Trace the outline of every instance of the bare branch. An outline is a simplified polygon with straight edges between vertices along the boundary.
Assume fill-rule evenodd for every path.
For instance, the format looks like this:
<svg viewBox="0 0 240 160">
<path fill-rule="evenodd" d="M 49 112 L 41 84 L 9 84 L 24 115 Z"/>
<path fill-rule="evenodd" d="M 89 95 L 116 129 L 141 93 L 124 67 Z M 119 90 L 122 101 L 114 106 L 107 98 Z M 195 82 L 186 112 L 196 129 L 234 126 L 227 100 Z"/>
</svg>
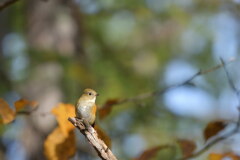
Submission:
<svg viewBox="0 0 240 160">
<path fill-rule="evenodd" d="M 199 76 L 204 75 L 208 73 L 212 72 L 218 69 L 219 69 L 225 65 L 223 64 L 219 64 L 215 66 L 206 70 L 200 70 L 194 74 L 186 80 L 183 82 L 179 84 L 169 86 L 160 90 L 158 90 L 146 93 L 141 94 L 133 97 L 120 99 L 115 103 L 110 106 L 113 106 L 118 105 L 129 102 L 134 102 L 140 100 L 141 100 L 155 96 L 161 95 L 167 91 L 171 89 L 186 85 L 190 83 L 191 83 L 192 80 Z M 235 61 L 235 59 L 231 59 L 225 64 L 228 64 L 234 61 Z M 103 107 L 107 105 L 105 103 L 101 108 L 100 106 L 100 110 L 103 109 L 105 108 Z"/>
<path fill-rule="evenodd" d="M 228 72 L 226 67 L 225 64 L 225 63 L 221 57 L 220 59 L 223 66 L 223 68 L 225 72 L 228 82 L 232 90 L 238 95 L 238 91 L 233 82 L 233 81 L 230 76 L 229 72 Z"/>
<path fill-rule="evenodd" d="M 232 131 L 220 136 L 217 135 L 210 139 L 211 140 L 202 147 L 202 148 L 191 154 L 185 157 L 183 157 L 176 160 L 187 160 L 191 158 L 195 158 L 195 157 L 199 156 L 207 151 L 212 147 L 222 141 L 235 134 L 239 131 L 235 129 L 237 128 L 233 129 Z"/>
<path fill-rule="evenodd" d="M 240 90 L 236 88 L 236 87 L 233 82 L 232 78 L 231 78 L 229 73 L 225 65 L 225 63 L 221 57 L 220 59 L 222 64 L 226 75 L 227 77 L 228 82 L 231 88 L 234 92 L 238 100 L 238 106 L 237 106 L 239 114 L 238 112 L 238 119 L 237 124 L 236 128 L 237 126 L 236 130 L 239 130 L 240 126 Z"/>
<path fill-rule="evenodd" d="M 240 90 L 236 88 L 230 75 L 226 67 L 226 63 L 224 62 L 222 58 L 220 58 L 221 62 L 221 63 L 218 68 L 221 67 L 223 67 L 224 70 L 229 84 L 231 88 L 234 92 L 236 95 L 238 99 L 238 107 L 237 105 L 238 111 L 238 120 L 236 126 L 229 132 L 222 135 L 221 136 L 217 135 L 211 138 L 209 142 L 202 147 L 201 149 L 186 157 L 184 157 L 177 160 L 185 160 L 196 157 L 204 153 L 205 152 L 210 148 L 222 141 L 235 134 L 238 133 L 240 126 L 240 95 Z"/>
<path fill-rule="evenodd" d="M 107 146 L 102 140 L 98 138 L 98 135 L 94 128 L 85 121 L 81 119 L 73 118 L 69 117 L 68 120 L 77 128 L 78 128 L 81 133 L 86 137 L 89 142 L 94 148 L 97 152 L 99 156 L 102 160 L 117 160 L 117 159 L 111 151 Z"/>
<path fill-rule="evenodd" d="M 1 3 L 0 4 L 0 11 L 1 11 L 11 5 L 17 2 L 19 0 L 7 0 Z"/>
</svg>

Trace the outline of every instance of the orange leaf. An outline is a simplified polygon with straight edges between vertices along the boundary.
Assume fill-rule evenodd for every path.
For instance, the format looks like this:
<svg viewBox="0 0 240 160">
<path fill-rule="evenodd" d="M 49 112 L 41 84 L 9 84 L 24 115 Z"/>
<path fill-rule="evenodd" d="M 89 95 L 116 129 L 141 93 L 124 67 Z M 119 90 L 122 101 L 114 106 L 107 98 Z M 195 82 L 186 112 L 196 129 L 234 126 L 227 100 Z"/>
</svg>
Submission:
<svg viewBox="0 0 240 160">
<path fill-rule="evenodd" d="M 206 141 L 213 136 L 215 136 L 217 134 L 226 127 L 226 124 L 222 121 L 216 121 L 212 122 L 208 123 L 208 124 L 204 130 L 204 137 L 205 141 Z"/>
<path fill-rule="evenodd" d="M 196 148 L 196 146 L 195 142 L 190 140 L 184 139 L 178 139 L 177 141 L 180 146 L 183 156 L 186 157 L 192 154 Z"/>
<path fill-rule="evenodd" d="M 75 134 L 73 130 L 70 132 L 69 132 L 68 136 L 65 136 L 59 126 L 50 133 L 44 143 L 44 153 L 47 159 L 50 160 L 67 160 L 76 153 L 76 145 Z"/>
<path fill-rule="evenodd" d="M 37 106 L 39 104 L 35 101 L 31 101 L 24 99 L 20 99 L 14 103 L 16 109 L 16 113 L 17 112 L 29 106 L 33 107 L 33 108 Z"/>
<path fill-rule="evenodd" d="M 111 111 L 113 106 L 114 105 L 118 104 L 122 101 L 118 99 L 110 99 L 108 100 L 107 100 L 105 104 L 99 109 L 99 118 L 101 119 L 105 118 Z"/>
<path fill-rule="evenodd" d="M 94 128 L 97 132 L 100 139 L 102 139 L 109 148 L 111 148 L 111 140 L 109 136 L 102 130 L 104 129 L 102 129 L 97 125 L 95 125 Z"/>
<path fill-rule="evenodd" d="M 15 119 L 15 111 L 12 109 L 11 109 L 9 105 L 6 101 L 1 98 L 0 99 L 0 124 L 5 124 L 9 123 Z"/>
<path fill-rule="evenodd" d="M 75 117 L 75 107 L 71 104 L 65 104 L 61 103 L 52 109 L 52 113 L 56 116 L 59 126 L 62 131 L 62 133 L 66 136 L 68 136 L 69 132 L 71 132 L 75 127 L 68 121 L 68 117 Z"/>
<path fill-rule="evenodd" d="M 221 160 L 222 159 L 222 155 L 220 154 L 211 153 L 208 157 L 208 160 Z"/>
<path fill-rule="evenodd" d="M 240 157 L 232 153 L 227 153 L 221 154 L 211 153 L 210 155 L 209 153 L 208 160 L 221 160 L 225 159 L 238 160 L 240 159 Z"/>
<path fill-rule="evenodd" d="M 156 146 L 147 150 L 144 151 L 139 157 L 134 159 L 135 160 L 148 160 L 156 156 L 157 153 L 161 150 L 166 148 L 173 147 L 169 145 L 159 145 L 161 146 Z"/>
</svg>

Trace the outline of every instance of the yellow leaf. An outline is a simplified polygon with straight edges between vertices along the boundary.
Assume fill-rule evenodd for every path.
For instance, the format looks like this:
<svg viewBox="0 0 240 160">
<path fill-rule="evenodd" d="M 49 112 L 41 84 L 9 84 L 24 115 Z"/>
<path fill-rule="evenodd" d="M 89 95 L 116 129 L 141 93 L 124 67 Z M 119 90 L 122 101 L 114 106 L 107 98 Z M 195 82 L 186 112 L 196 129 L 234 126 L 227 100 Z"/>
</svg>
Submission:
<svg viewBox="0 0 240 160">
<path fill-rule="evenodd" d="M 221 160 L 222 159 L 222 155 L 213 153 L 212 153 L 208 156 L 208 160 Z"/>
<path fill-rule="evenodd" d="M 68 136 L 65 136 L 60 128 L 61 127 L 58 127 L 54 129 L 52 133 L 50 133 L 44 143 L 44 153 L 47 159 L 50 160 L 67 160 L 76 153 L 76 145 L 75 134 L 73 130 L 70 132 L 69 132 Z"/>
<path fill-rule="evenodd" d="M 226 159 L 233 160 L 239 160 L 240 158 L 240 157 L 232 153 L 216 154 L 218 153 L 211 153 L 210 155 L 209 153 L 208 160 L 222 160 Z"/>
<path fill-rule="evenodd" d="M 56 116 L 59 126 L 62 131 L 62 133 L 66 136 L 68 136 L 69 132 L 71 132 L 75 127 L 68 121 L 68 117 L 75 117 L 75 107 L 71 104 L 65 104 L 61 103 L 52 109 L 52 113 Z"/>
<path fill-rule="evenodd" d="M 0 124 L 5 124 L 9 123 L 15 119 L 15 112 L 14 110 L 10 108 L 9 104 L 4 100 L 0 98 Z"/>
<path fill-rule="evenodd" d="M 26 107 L 30 106 L 34 108 L 35 107 L 39 104 L 35 101 L 31 101 L 24 99 L 20 99 L 14 103 L 16 109 L 16 113 L 17 112 L 25 108 Z"/>
</svg>

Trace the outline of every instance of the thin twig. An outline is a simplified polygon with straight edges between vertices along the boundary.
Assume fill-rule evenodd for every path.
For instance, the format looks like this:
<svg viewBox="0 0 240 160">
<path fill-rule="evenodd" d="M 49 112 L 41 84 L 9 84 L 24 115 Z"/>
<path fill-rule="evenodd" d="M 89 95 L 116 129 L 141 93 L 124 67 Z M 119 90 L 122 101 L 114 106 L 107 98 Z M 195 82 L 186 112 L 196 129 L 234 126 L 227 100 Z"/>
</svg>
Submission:
<svg viewBox="0 0 240 160">
<path fill-rule="evenodd" d="M 222 141 L 237 133 L 238 133 L 240 126 L 240 95 L 239 97 L 240 90 L 236 88 L 230 75 L 226 67 L 226 63 L 220 57 L 221 62 L 221 66 L 223 67 L 225 73 L 229 84 L 231 88 L 234 92 L 236 95 L 238 99 L 238 107 L 237 105 L 238 111 L 238 120 L 236 126 L 229 132 L 223 135 L 217 135 L 211 138 L 211 140 L 199 150 L 190 155 L 189 156 L 178 159 L 179 160 L 185 160 L 196 157 L 204 153 L 210 148 Z"/>
<path fill-rule="evenodd" d="M 97 152 L 99 156 L 102 160 L 117 160 L 117 159 L 112 152 L 102 140 L 98 138 L 98 135 L 94 128 L 85 121 L 81 119 L 73 118 L 69 117 L 68 120 L 77 128 L 78 128 L 81 133 L 86 137 L 89 142 L 94 148 Z"/>
<path fill-rule="evenodd" d="M 228 82 L 231 88 L 234 92 L 238 100 L 238 106 L 237 104 L 238 114 L 238 119 L 236 129 L 239 130 L 240 126 L 240 90 L 236 88 L 236 87 L 233 82 L 232 78 L 231 78 L 229 73 L 225 65 L 225 63 L 222 58 L 220 58 L 222 65 L 223 63 L 223 68 L 227 77 Z"/>
<path fill-rule="evenodd" d="M 231 78 L 229 73 L 226 68 L 225 63 L 222 58 L 220 58 L 221 64 L 222 62 L 223 68 L 224 70 L 229 84 L 231 88 L 236 94 L 237 95 L 238 95 L 238 91 L 234 84 L 232 79 Z"/>
<path fill-rule="evenodd" d="M 19 0 L 7 0 L 1 3 L 0 4 L 0 11 L 1 11 L 11 5 L 17 2 Z"/>
<path fill-rule="evenodd" d="M 169 86 L 160 90 L 158 90 L 146 93 L 141 94 L 133 97 L 120 99 L 116 102 L 113 104 L 111 104 L 111 107 L 117 105 L 118 105 L 129 102 L 133 102 L 141 100 L 155 96 L 161 95 L 166 92 L 172 89 L 186 85 L 191 83 L 192 80 L 201 75 L 205 75 L 206 74 L 214 71 L 219 69 L 225 65 L 223 64 L 219 64 L 215 66 L 206 70 L 200 70 L 194 74 L 186 80 L 183 82 L 179 84 Z M 231 59 L 226 63 L 228 64 L 234 61 L 235 61 L 235 59 Z M 100 110 L 103 109 L 105 108 L 103 107 L 107 105 L 105 103 L 101 108 L 100 106 Z M 107 107 L 109 107 L 108 105 Z"/>
<path fill-rule="evenodd" d="M 232 131 L 223 135 L 219 136 L 218 135 L 214 137 L 205 145 L 200 149 L 192 154 L 188 155 L 188 156 L 177 159 L 178 160 L 187 160 L 191 158 L 195 158 L 195 157 L 199 156 L 207 151 L 209 150 L 207 149 L 209 149 L 220 142 L 233 135 L 237 133 L 237 131 L 238 130 L 234 129 Z"/>
</svg>

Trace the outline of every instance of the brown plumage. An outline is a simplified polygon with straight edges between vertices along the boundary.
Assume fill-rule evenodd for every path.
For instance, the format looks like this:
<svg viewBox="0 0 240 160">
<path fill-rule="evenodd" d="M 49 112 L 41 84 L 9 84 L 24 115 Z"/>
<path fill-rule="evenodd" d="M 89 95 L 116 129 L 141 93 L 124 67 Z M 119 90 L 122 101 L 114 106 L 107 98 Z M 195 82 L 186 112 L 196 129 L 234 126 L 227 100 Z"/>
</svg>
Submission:
<svg viewBox="0 0 240 160">
<path fill-rule="evenodd" d="M 96 116 L 97 107 L 95 103 L 96 100 L 96 96 L 98 96 L 98 93 L 92 89 L 88 89 L 90 88 L 86 89 L 85 89 L 83 93 L 79 99 L 76 105 L 75 106 L 75 113 L 77 118 L 82 118 L 86 120 L 89 124 L 93 126 L 95 122 Z"/>
</svg>

